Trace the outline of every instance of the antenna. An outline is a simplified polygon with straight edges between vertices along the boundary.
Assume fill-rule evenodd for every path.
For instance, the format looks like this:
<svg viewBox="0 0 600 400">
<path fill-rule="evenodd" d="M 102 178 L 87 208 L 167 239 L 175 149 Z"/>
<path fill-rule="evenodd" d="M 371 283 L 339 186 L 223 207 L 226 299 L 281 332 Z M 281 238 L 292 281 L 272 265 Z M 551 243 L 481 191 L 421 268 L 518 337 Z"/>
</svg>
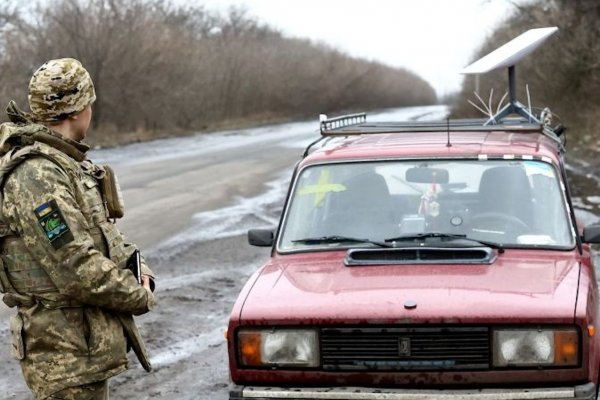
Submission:
<svg viewBox="0 0 600 400">
<path fill-rule="evenodd" d="M 452 147 L 452 145 L 450 141 L 450 120 L 448 116 L 446 119 L 447 137 L 447 142 L 446 147 Z"/>
<path fill-rule="evenodd" d="M 530 54 L 548 39 L 552 35 L 558 31 L 558 27 L 549 27 L 529 30 L 497 49 L 463 69 L 462 74 L 483 74 L 501 68 L 508 68 L 509 100 L 508 104 L 488 120 L 484 125 L 489 125 L 498 123 L 505 117 L 511 114 L 515 113 L 535 123 L 542 123 L 530 110 L 516 99 L 516 72 L 515 65 L 524 58 Z"/>
<path fill-rule="evenodd" d="M 532 112 L 531 99 L 529 88 L 528 84 L 526 84 L 526 91 L 528 103 L 528 109 L 531 113 Z M 542 120 L 542 118 L 539 119 Z"/>
</svg>

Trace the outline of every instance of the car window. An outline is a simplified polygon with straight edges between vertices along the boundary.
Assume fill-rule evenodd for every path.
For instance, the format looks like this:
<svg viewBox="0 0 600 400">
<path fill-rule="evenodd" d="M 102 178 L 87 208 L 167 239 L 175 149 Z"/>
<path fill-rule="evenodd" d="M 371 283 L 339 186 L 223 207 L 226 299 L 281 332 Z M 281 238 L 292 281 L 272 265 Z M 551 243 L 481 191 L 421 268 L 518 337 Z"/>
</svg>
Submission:
<svg viewBox="0 0 600 400">
<path fill-rule="evenodd" d="M 380 241 L 397 236 L 435 232 L 464 235 L 477 240 L 484 240 L 506 245 L 529 246 L 573 247 L 574 238 L 565 204 L 565 198 L 554 167 L 549 163 L 533 160 L 457 160 L 430 161 L 415 160 L 411 161 L 356 162 L 312 166 L 304 169 L 297 179 L 285 217 L 279 249 L 284 251 L 315 247 L 349 247 L 361 244 L 347 242 L 301 243 L 301 239 L 340 236 Z"/>
</svg>

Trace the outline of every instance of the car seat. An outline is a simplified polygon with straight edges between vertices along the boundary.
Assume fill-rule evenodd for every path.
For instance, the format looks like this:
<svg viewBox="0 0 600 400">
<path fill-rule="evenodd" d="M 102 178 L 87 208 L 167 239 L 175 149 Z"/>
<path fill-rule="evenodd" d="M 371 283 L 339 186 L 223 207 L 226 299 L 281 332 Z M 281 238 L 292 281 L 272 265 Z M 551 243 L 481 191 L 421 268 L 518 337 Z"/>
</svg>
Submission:
<svg viewBox="0 0 600 400">
<path fill-rule="evenodd" d="M 518 165 L 494 167 L 486 170 L 482 175 L 479 188 L 479 200 L 473 216 L 475 222 L 479 219 L 479 228 L 490 230 L 504 231 L 508 234 L 512 233 L 515 237 L 519 234 L 523 234 L 527 227 L 531 225 L 533 209 L 531 189 L 529 180 L 523 167 Z"/>
<path fill-rule="evenodd" d="M 376 240 L 380 240 L 397 234 L 398 224 L 394 216 L 393 202 L 385 179 L 380 175 L 372 171 L 369 171 L 348 179 L 342 183 L 347 190 L 332 194 L 328 209 L 327 215 L 324 219 L 324 227 L 329 234 L 339 235 Z"/>
</svg>

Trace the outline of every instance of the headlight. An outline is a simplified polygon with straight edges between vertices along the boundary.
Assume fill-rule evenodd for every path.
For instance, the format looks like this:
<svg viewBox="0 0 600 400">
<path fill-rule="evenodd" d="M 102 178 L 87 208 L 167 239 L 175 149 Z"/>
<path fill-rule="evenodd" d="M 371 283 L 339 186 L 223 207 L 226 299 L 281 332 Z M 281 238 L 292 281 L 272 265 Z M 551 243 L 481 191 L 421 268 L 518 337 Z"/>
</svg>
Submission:
<svg viewBox="0 0 600 400">
<path fill-rule="evenodd" d="M 317 332 L 313 330 L 271 329 L 273 330 L 243 330 L 238 333 L 238 346 L 241 364 L 247 366 L 280 366 L 303 367 L 315 367 L 319 366 L 319 353 L 317 336 Z"/>
<path fill-rule="evenodd" d="M 561 330 L 494 330 L 494 366 L 504 367 L 509 366 L 574 366 L 578 364 L 578 335 L 576 330 L 569 329 Z"/>
</svg>

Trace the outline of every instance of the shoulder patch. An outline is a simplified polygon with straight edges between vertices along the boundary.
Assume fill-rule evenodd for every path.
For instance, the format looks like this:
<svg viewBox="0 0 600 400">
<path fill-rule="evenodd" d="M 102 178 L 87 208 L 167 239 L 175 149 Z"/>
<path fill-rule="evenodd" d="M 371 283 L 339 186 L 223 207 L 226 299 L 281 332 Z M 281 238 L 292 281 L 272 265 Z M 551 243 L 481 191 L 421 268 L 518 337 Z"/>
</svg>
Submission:
<svg viewBox="0 0 600 400">
<path fill-rule="evenodd" d="M 74 240 L 73 235 L 68 226 L 55 200 L 52 200 L 41 205 L 34 210 L 36 216 L 48 239 L 55 250 L 58 250 L 66 244 Z"/>
</svg>

